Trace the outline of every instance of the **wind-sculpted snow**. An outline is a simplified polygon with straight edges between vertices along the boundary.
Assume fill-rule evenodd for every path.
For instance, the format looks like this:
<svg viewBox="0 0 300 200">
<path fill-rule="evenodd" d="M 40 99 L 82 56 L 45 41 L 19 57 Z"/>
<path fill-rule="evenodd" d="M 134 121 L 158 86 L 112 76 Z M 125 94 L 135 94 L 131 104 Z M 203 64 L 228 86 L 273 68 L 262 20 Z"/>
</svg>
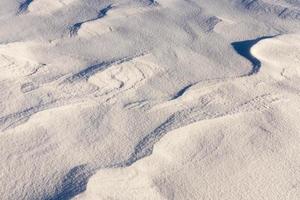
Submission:
<svg viewBox="0 0 300 200">
<path fill-rule="evenodd" d="M 299 158 L 299 125 L 300 63 L 298 1 L 292 0 L 279 1 L 271 0 L 244 1 L 240 0 L 195 0 L 191 1 L 173 0 L 84 0 L 35 0 L 31 1 L 1 0 L 0 5 L 0 167 L 0 199 L 17 200 L 109 199 L 123 200 L 130 199 L 282 199 L 299 200 L 298 174 Z"/>
<path fill-rule="evenodd" d="M 129 159 L 122 164 L 117 165 L 120 169 L 101 169 L 91 178 L 86 192 L 74 199 L 93 199 L 97 198 L 134 199 L 144 198 L 149 199 L 186 199 L 190 190 L 183 185 L 179 186 L 169 180 L 175 180 L 179 177 L 183 184 L 188 183 L 202 193 L 194 193 L 192 199 L 198 199 L 204 195 L 208 198 L 214 198 L 221 194 L 215 187 L 210 191 L 205 190 L 205 186 L 197 184 L 193 181 L 202 172 L 201 178 L 209 182 L 216 181 L 212 184 L 217 184 L 222 188 L 227 188 L 226 184 L 221 177 L 226 176 L 218 173 L 219 167 L 214 167 L 214 163 L 222 163 L 227 168 L 223 173 L 229 172 L 232 165 L 227 159 L 242 159 L 240 165 L 252 162 L 250 157 L 238 158 L 239 150 L 235 147 L 226 147 L 226 145 L 239 145 L 245 139 L 250 141 L 241 149 L 244 149 L 243 155 L 251 155 L 253 151 L 259 151 L 258 158 L 268 152 L 274 155 L 284 150 L 288 154 L 293 152 L 293 148 L 287 143 L 290 139 L 283 139 L 284 124 L 266 124 L 261 121 L 256 121 L 258 116 L 263 118 L 278 118 L 283 117 L 274 110 L 281 110 L 289 120 L 293 120 L 291 111 L 285 113 L 284 108 L 292 109 L 293 105 L 287 106 L 278 95 L 284 93 L 281 88 L 277 88 L 277 94 L 262 94 L 244 102 L 240 92 L 248 98 L 250 94 L 275 90 L 272 86 L 253 92 L 255 86 L 260 79 L 246 77 L 215 83 L 210 87 L 210 92 L 199 96 L 199 92 L 205 88 L 196 89 L 191 88 L 181 99 L 172 101 L 183 101 L 187 98 L 191 101 L 198 99 L 199 105 L 176 112 L 152 132 L 145 137 L 138 143 Z M 293 188 L 278 192 L 274 187 L 255 194 L 256 189 L 261 184 L 270 184 L 268 180 L 261 182 L 252 180 L 251 170 L 248 174 L 242 175 L 245 182 L 240 184 L 236 178 L 231 179 L 230 185 L 239 185 L 240 189 L 255 182 L 251 196 L 258 198 L 262 194 L 272 197 L 275 191 L 282 198 L 294 199 L 298 197 L 297 189 Z M 277 41 L 285 41 L 287 47 L 289 36 L 285 36 L 280 40 L 276 40 L 264 43 L 258 47 L 254 46 L 255 50 L 253 57 L 257 55 L 262 58 L 261 51 L 270 57 L 270 52 L 265 52 L 264 48 L 271 50 L 286 46 L 281 44 L 273 46 Z M 277 169 L 273 172 L 266 172 L 270 169 L 264 165 L 265 161 L 256 161 L 256 166 L 268 176 L 280 181 L 281 177 L 278 173 L 282 173 L 286 169 Z M 235 200 L 236 196 L 245 195 L 242 189 L 232 192 L 228 192 L 224 195 Z M 273 156 L 268 156 L 268 161 L 280 166 L 284 166 L 285 158 L 273 162 Z M 276 184 L 287 184 L 296 177 L 292 176 L 286 176 L 286 180 Z M 208 177 L 204 175 L 203 168 L 205 169 L 207 164 L 214 169 L 207 169 Z M 291 136 L 298 138 L 296 130 L 300 127 L 296 125 Z M 296 45 L 295 55 L 300 52 L 300 46 Z M 257 76 L 266 77 L 270 74 L 263 72 Z M 300 59 L 294 63 L 290 61 L 290 65 L 300 64 Z M 285 61 L 283 57 L 277 57 L 277 61 Z M 248 118 L 236 124 L 239 118 Z M 218 96 L 222 94 L 229 94 L 237 96 Z M 243 123 L 244 130 L 237 128 Z M 144 192 L 140 193 L 133 193 L 137 189 Z M 125 187 L 115 183 L 124 182 Z M 287 149 L 283 150 L 282 144 L 285 143 Z M 177 104 L 171 104 L 166 107 L 173 107 Z M 234 87 L 246 87 L 238 90 Z M 179 175 L 186 172 L 191 175 Z M 232 126 L 226 127 L 227 121 Z M 299 36 L 290 36 L 292 38 L 299 38 Z M 261 124 L 255 127 L 253 123 Z M 272 78 L 265 83 L 272 82 Z M 281 136 L 281 142 L 277 141 Z M 285 51 L 283 49 L 276 52 Z M 234 143 L 229 142 L 231 139 Z M 295 113 L 299 113 L 298 109 Z"/>
<path fill-rule="evenodd" d="M 50 14 L 60 9 L 69 4 L 73 3 L 74 0 L 26 0 L 22 2 L 21 2 L 19 6 L 19 8 L 17 14 L 24 14 L 29 13 L 34 15 L 37 14 L 37 15 L 44 14 Z"/>
<path fill-rule="evenodd" d="M 243 41 L 237 42 L 233 42 L 232 44 L 233 48 L 237 51 L 237 53 L 244 57 L 250 61 L 253 67 L 253 68 L 249 74 L 250 75 L 258 73 L 261 66 L 261 62 L 254 56 L 251 53 L 251 49 L 255 44 L 264 39 L 271 38 L 273 37 L 271 36 L 264 36 L 266 37 L 262 37 L 252 40 Z"/>
<path fill-rule="evenodd" d="M 281 0 L 242 0 L 241 2 L 244 7 L 249 10 L 256 12 L 261 12 L 270 13 L 276 15 L 277 17 L 285 19 L 285 18 L 289 18 L 299 20 L 300 18 L 300 6 L 299 1 Z"/>
<path fill-rule="evenodd" d="M 82 24 L 89 22 L 91 22 L 99 19 L 105 16 L 109 10 L 113 8 L 112 5 L 108 5 L 108 6 L 100 10 L 98 14 L 95 18 L 91 19 L 81 22 L 76 23 L 70 27 L 70 36 L 78 35 L 77 34 L 78 30 L 81 28 Z"/>
<path fill-rule="evenodd" d="M 70 199 L 73 197 L 86 190 L 86 187 L 88 179 L 92 176 L 93 172 L 93 170 L 88 168 L 86 165 L 81 165 L 75 167 L 69 171 L 63 179 L 62 184 L 60 188 L 57 188 L 56 194 L 52 197 L 45 199 L 48 200 L 55 200 L 66 199 Z"/>
<path fill-rule="evenodd" d="M 33 1 L 34 0 L 25 0 L 24 2 L 20 3 L 19 9 L 18 10 L 19 15 L 20 14 L 27 11 L 29 6 Z"/>
</svg>

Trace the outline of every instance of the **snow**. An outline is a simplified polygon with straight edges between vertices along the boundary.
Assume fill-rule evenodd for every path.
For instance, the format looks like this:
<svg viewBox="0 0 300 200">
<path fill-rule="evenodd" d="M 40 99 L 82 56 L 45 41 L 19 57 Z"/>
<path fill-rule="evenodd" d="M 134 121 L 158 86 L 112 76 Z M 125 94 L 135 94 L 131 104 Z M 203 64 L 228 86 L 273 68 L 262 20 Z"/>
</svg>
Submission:
<svg viewBox="0 0 300 200">
<path fill-rule="evenodd" d="M 255 1 L 235 0 L 194 0 L 190 1 L 174 0 L 85 0 L 0 0 L 0 160 L 0 199 L 37 199 L 46 200 L 79 199 L 90 200 L 101 199 L 214 199 L 278 199 L 298 200 L 300 196 L 299 178 L 300 152 L 299 144 L 300 140 L 300 86 L 300 4 L 294 0 L 259 0 Z"/>
</svg>

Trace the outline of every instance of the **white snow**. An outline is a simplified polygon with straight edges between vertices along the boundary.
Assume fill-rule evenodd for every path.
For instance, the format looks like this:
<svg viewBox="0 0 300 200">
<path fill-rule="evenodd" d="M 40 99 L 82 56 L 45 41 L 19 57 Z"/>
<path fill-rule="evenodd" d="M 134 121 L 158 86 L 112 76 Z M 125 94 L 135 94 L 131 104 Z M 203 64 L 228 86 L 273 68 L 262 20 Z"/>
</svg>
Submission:
<svg viewBox="0 0 300 200">
<path fill-rule="evenodd" d="M 29 199 L 54 200 L 75 199 L 94 200 L 171 199 L 252 200 L 257 199 L 300 200 L 300 117 L 300 3 L 296 0 L 209 0 L 155 0 L 84 0 L 0 0 L 0 9 L 0 199 L 10 200 Z"/>
</svg>

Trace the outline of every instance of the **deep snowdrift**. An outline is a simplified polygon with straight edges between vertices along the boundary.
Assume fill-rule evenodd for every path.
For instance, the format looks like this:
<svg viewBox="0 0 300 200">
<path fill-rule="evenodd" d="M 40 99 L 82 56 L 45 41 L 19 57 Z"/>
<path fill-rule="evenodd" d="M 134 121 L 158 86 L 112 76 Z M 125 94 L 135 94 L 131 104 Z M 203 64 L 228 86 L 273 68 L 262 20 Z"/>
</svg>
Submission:
<svg viewBox="0 0 300 200">
<path fill-rule="evenodd" d="M 0 199 L 40 199 L 44 200 L 69 199 L 274 199 L 300 199 L 299 179 L 300 151 L 299 147 L 300 77 L 300 14 L 300 2 L 296 0 L 209 0 L 194 0 L 190 1 L 176 0 L 124 0 L 120 1 L 106 0 L 0 0 L 0 7 L 0 132 Z"/>
</svg>

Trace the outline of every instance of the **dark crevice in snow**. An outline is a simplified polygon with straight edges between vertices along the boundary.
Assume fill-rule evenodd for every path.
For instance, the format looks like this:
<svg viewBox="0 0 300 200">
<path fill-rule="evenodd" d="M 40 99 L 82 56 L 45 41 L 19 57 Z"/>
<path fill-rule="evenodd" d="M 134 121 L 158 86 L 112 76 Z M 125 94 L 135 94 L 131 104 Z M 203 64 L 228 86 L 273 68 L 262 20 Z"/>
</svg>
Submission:
<svg viewBox="0 0 300 200">
<path fill-rule="evenodd" d="M 195 84 L 190 84 L 186 86 L 177 92 L 172 98 L 172 100 L 174 100 L 182 96 L 188 89 L 194 85 Z"/>
<path fill-rule="evenodd" d="M 67 200 L 71 199 L 80 193 L 84 192 L 86 189 L 89 178 L 94 174 L 94 170 L 90 169 L 87 165 L 80 165 L 71 169 L 64 177 L 60 186 L 55 190 L 57 190 L 53 196 L 48 198 L 43 199 L 46 200 Z"/>
<path fill-rule="evenodd" d="M 105 15 L 106 17 L 107 12 L 113 8 L 112 4 L 111 4 L 106 7 L 102 9 L 98 12 L 98 15 L 94 18 L 90 19 L 80 22 L 73 24 L 69 29 L 69 33 L 71 37 L 74 36 L 76 36 L 79 30 L 83 24 L 89 22 L 97 20 L 104 17 Z"/>
<path fill-rule="evenodd" d="M 231 43 L 231 44 L 236 52 L 251 62 L 252 66 L 252 70 L 248 73 L 248 75 L 252 75 L 258 73 L 261 67 L 261 62 L 256 57 L 251 54 L 251 48 L 256 44 L 262 40 L 272 38 L 276 36 L 264 36 L 262 37 L 261 37 L 251 40 L 240 41 Z"/>
<path fill-rule="evenodd" d="M 17 14 L 21 14 L 27 11 L 29 6 L 33 1 L 34 0 L 26 0 L 20 4 Z"/>
</svg>

